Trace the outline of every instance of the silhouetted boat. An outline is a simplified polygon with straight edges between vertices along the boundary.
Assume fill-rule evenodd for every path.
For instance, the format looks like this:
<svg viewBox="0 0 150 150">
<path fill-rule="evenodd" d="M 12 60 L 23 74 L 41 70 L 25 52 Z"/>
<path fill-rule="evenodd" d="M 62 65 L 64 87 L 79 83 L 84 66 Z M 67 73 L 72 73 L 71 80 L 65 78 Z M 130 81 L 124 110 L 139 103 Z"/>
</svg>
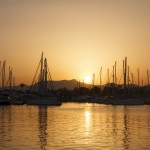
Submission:
<svg viewBox="0 0 150 150">
<path fill-rule="evenodd" d="M 120 98 L 116 99 L 112 99 L 111 102 L 112 105 L 144 105 L 144 101 L 142 99 L 136 98 L 138 99 L 130 98 Z"/>
<path fill-rule="evenodd" d="M 45 105 L 60 106 L 62 103 L 55 97 L 37 97 L 37 98 L 29 100 L 26 101 L 26 104 L 29 105 Z"/>
<path fill-rule="evenodd" d="M 126 56 L 124 61 L 123 59 L 123 67 L 124 81 L 124 96 L 119 97 L 115 97 L 110 100 L 110 103 L 113 105 L 144 105 L 144 101 L 139 97 L 134 96 L 136 95 L 129 96 L 127 95 L 126 90 L 126 77 L 127 63 L 127 58 Z"/>
<path fill-rule="evenodd" d="M 21 105 L 25 104 L 25 101 L 19 98 L 15 98 L 11 99 L 11 104 L 16 105 Z"/>
<path fill-rule="evenodd" d="M 59 105 L 63 104 L 57 99 L 58 98 L 52 95 L 54 88 L 53 83 L 49 69 L 47 63 L 47 58 L 43 59 L 43 52 L 41 56 L 41 57 L 37 70 L 41 69 L 40 70 L 40 72 L 38 76 L 39 78 L 39 82 L 37 84 L 38 88 L 38 92 L 36 96 L 35 97 L 30 99 L 26 101 L 26 104 L 31 105 Z M 37 71 L 36 73 L 33 80 L 30 90 L 31 92 L 31 89 L 34 83 L 35 79 L 37 75 Z M 49 89 L 48 91 L 48 84 L 49 82 L 50 84 L 51 88 L 51 92 Z M 48 79 L 49 77 L 49 81 L 48 83 L 48 80 Z"/>
<path fill-rule="evenodd" d="M 8 94 L 4 94 L 0 95 L 0 105 L 10 105 L 10 99 Z"/>
</svg>

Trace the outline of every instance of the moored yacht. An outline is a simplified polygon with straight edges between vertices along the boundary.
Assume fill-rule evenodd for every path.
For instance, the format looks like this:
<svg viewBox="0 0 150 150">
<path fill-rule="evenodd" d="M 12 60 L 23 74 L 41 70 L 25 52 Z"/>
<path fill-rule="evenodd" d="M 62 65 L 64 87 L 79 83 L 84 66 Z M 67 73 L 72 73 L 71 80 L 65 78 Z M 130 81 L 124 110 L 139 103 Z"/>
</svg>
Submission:
<svg viewBox="0 0 150 150">
<path fill-rule="evenodd" d="M 0 97 L 0 105 L 10 105 L 10 99 L 8 94 L 1 94 Z"/>
<path fill-rule="evenodd" d="M 31 93 L 31 98 L 29 98 L 26 102 L 26 104 L 31 105 L 55 105 L 57 106 L 62 104 L 57 98 L 57 97 L 52 95 L 54 88 L 53 83 L 49 69 L 47 63 L 47 58 L 43 59 L 43 53 L 42 53 L 41 57 L 37 70 L 41 69 L 40 70 L 40 73 L 38 75 L 38 83 L 36 83 L 36 85 L 38 88 L 36 92 L 38 93 L 34 96 L 33 97 Z M 30 88 L 30 93 L 32 88 L 35 84 L 34 84 L 36 76 L 37 76 L 37 71 L 36 73 L 33 80 L 32 84 Z M 48 85 L 49 83 L 51 88 L 49 91 L 48 87 Z"/>
</svg>

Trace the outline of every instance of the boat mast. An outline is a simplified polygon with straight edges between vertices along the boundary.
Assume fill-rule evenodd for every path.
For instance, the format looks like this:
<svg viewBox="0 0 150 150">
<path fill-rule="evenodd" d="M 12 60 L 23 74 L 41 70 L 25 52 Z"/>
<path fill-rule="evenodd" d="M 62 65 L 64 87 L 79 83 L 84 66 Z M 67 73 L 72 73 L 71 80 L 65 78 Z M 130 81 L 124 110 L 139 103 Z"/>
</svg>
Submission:
<svg viewBox="0 0 150 150">
<path fill-rule="evenodd" d="M 128 74 L 127 78 L 128 76 L 127 80 L 128 88 L 129 88 L 130 77 L 129 74 L 129 64 L 128 66 Z"/>
<path fill-rule="evenodd" d="M 42 51 L 41 60 L 40 62 L 41 64 L 40 68 L 41 67 L 40 71 L 41 69 L 40 74 L 40 81 L 43 81 L 43 53 Z"/>
<path fill-rule="evenodd" d="M 12 68 L 9 67 L 9 90 L 11 90 L 12 86 Z"/>
<path fill-rule="evenodd" d="M 115 83 L 115 79 L 114 76 L 115 78 L 114 71 L 114 65 L 113 68 L 113 76 L 112 74 L 113 78 L 113 83 Z"/>
<path fill-rule="evenodd" d="M 2 72 L 2 90 L 4 90 L 5 84 L 5 72 L 6 60 L 3 61 Z"/>
<path fill-rule="evenodd" d="M 83 80 L 83 88 L 84 86 L 84 78 Z"/>
<path fill-rule="evenodd" d="M 95 73 L 93 73 L 93 89 L 95 85 Z"/>
<path fill-rule="evenodd" d="M 39 93 L 42 93 L 44 88 L 44 75 L 43 62 L 43 51 L 42 53 L 40 63 L 40 70 L 39 83 L 39 88 L 38 86 L 39 90 Z"/>
<path fill-rule="evenodd" d="M 117 62 L 115 60 L 115 69 L 114 67 L 115 71 L 115 84 L 117 84 L 117 80 L 116 69 Z"/>
<path fill-rule="evenodd" d="M 140 77 L 139 72 L 139 68 L 137 68 L 138 74 L 138 87 L 140 86 L 139 75 Z"/>
<path fill-rule="evenodd" d="M 124 61 L 123 59 L 123 67 L 124 81 L 124 95 L 126 95 L 126 77 L 127 63 L 127 58 L 126 56 Z"/>
<path fill-rule="evenodd" d="M 44 64 L 44 81 L 45 89 L 45 93 L 47 90 L 47 59 L 45 57 Z"/>
<path fill-rule="evenodd" d="M 107 75 L 108 77 L 107 80 L 109 86 L 109 69 L 107 69 Z"/>
<path fill-rule="evenodd" d="M 102 70 L 102 66 L 100 69 L 100 91 L 101 89 L 102 84 L 101 80 Z"/>
<path fill-rule="evenodd" d="M 112 95 L 115 96 L 115 88 L 114 90 L 115 83 L 115 64 L 113 67 L 113 83 L 114 85 L 112 85 Z"/>
<path fill-rule="evenodd" d="M 30 88 L 30 93 L 33 86 L 37 76 L 38 74 L 38 90 L 39 94 L 43 94 L 47 92 L 48 86 L 48 77 L 50 80 L 50 85 L 53 92 L 54 88 L 54 84 L 53 86 L 51 75 L 47 64 L 47 59 L 45 58 L 43 58 L 43 52 L 42 52 L 40 61 L 39 63 L 35 74 Z"/>
<path fill-rule="evenodd" d="M 147 68 L 147 83 L 149 87 L 149 70 Z"/>
</svg>

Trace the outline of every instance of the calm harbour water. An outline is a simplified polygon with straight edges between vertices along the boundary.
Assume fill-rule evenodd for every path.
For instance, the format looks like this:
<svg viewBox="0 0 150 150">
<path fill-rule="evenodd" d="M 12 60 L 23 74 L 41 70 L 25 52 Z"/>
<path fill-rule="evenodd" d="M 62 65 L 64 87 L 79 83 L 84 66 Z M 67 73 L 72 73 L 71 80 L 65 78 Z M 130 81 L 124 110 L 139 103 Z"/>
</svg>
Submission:
<svg viewBox="0 0 150 150">
<path fill-rule="evenodd" d="M 116 106 L 95 104 L 81 103 L 63 103 L 62 106 L 50 106 L 46 107 L 32 106 L 22 105 L 24 106 L 0 106 L 0 150 L 26 150 L 24 149 L 33 150 L 67 150 L 90 149 L 105 150 L 122 150 L 120 149 L 143 150 L 150 149 L 150 105 L 136 106 Z"/>
</svg>

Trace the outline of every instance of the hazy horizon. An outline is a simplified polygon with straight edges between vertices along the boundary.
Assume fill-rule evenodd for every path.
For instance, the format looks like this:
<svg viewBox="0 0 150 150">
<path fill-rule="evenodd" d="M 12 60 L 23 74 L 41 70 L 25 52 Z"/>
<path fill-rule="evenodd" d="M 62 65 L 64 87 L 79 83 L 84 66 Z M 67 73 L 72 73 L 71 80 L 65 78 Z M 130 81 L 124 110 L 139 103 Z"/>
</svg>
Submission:
<svg viewBox="0 0 150 150">
<path fill-rule="evenodd" d="M 53 80 L 62 80 L 64 79 L 69 80 L 74 79 L 82 81 L 85 76 L 90 76 L 92 80 L 92 74 L 96 73 L 95 82 L 97 82 L 99 74 L 100 67 L 103 67 L 102 76 L 103 85 L 107 80 L 107 69 L 110 69 L 110 78 L 111 76 L 114 63 L 117 61 L 117 73 L 118 81 L 122 73 L 122 62 L 125 57 L 128 57 L 128 63 L 137 83 L 137 67 L 140 71 L 140 82 L 143 78 L 144 84 L 147 82 L 146 75 L 147 69 L 150 69 L 150 28 L 149 30 L 150 22 L 150 0 L 129 0 L 125 1 L 121 0 L 100 0 L 43 0 L 45 1 L 37 0 L 0 0 L 0 18 L 1 22 L 0 29 L 0 61 L 8 60 L 7 61 L 6 71 L 8 75 L 8 66 L 11 66 L 16 80 L 16 85 L 22 83 L 30 85 L 39 62 L 42 51 L 47 59 Z"/>
</svg>

